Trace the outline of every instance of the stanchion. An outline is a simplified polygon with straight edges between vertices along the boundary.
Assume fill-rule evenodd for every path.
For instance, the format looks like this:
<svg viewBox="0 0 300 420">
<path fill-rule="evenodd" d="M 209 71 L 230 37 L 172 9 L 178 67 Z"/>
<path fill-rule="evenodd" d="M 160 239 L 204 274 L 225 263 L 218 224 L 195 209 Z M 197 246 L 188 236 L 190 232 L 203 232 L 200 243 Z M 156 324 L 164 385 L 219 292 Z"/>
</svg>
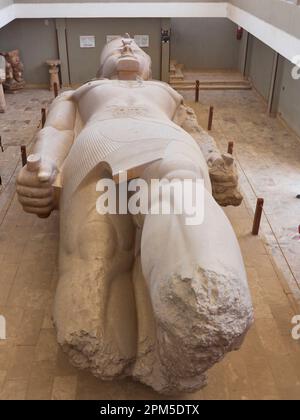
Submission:
<svg viewBox="0 0 300 420">
<path fill-rule="evenodd" d="M 208 131 L 211 131 L 212 129 L 213 119 L 214 111 L 214 107 L 212 106 L 210 106 L 209 112 L 208 127 Z"/>
<path fill-rule="evenodd" d="M 264 199 L 260 198 L 258 198 L 257 201 L 256 209 L 254 219 L 252 233 L 252 235 L 258 235 L 259 233 L 260 226 L 262 214 L 264 203 Z"/>
<path fill-rule="evenodd" d="M 200 86 L 200 81 L 198 80 L 196 80 L 195 87 L 195 101 L 196 103 L 199 102 L 199 98 Z"/>
<path fill-rule="evenodd" d="M 21 152 L 22 164 L 23 168 L 27 163 L 27 155 L 26 146 L 22 145 L 24 146 L 21 146 Z"/>
<path fill-rule="evenodd" d="M 227 153 L 233 155 L 234 143 L 235 142 L 230 141 L 228 144 L 228 149 Z"/>
<path fill-rule="evenodd" d="M 43 108 L 41 110 L 41 124 L 42 128 L 44 128 L 46 120 L 46 110 L 47 109 Z"/>
</svg>

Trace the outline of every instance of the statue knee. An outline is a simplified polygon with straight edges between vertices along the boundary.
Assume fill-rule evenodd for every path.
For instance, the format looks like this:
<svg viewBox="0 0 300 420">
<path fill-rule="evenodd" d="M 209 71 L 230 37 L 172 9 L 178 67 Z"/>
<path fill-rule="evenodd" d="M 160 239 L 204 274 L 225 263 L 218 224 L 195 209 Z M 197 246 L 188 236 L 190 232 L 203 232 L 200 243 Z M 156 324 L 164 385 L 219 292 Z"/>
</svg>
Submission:
<svg viewBox="0 0 300 420">
<path fill-rule="evenodd" d="M 84 224 L 81 228 L 78 237 L 78 242 L 80 257 L 86 260 L 92 260 L 109 259 L 113 258 L 117 251 L 118 245 L 118 239 L 116 231 L 113 225 L 107 216 L 99 216 L 99 219 L 103 217 L 103 220 L 94 221 L 90 221 Z"/>
<path fill-rule="evenodd" d="M 170 180 L 177 179 L 183 180 L 187 179 L 191 179 L 195 180 L 204 178 L 200 167 L 197 167 L 194 163 L 187 160 L 178 160 L 164 159 L 151 165 L 146 169 L 144 174 L 144 178 L 148 180 L 153 179 L 166 179 Z"/>
</svg>

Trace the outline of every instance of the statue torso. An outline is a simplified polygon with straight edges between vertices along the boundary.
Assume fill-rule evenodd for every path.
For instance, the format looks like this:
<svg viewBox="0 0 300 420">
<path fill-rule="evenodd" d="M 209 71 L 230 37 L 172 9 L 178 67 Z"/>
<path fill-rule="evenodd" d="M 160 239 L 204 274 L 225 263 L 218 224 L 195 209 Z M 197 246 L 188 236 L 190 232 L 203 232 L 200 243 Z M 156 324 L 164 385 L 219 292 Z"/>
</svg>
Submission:
<svg viewBox="0 0 300 420">
<path fill-rule="evenodd" d="M 77 131 L 76 138 L 64 166 L 64 175 L 68 180 L 68 195 L 72 194 L 87 174 L 101 162 L 106 162 L 115 174 L 135 168 L 158 159 L 162 159 L 168 146 L 182 149 L 181 155 L 187 154 L 199 161 L 199 151 L 190 135 L 172 121 L 175 114 L 182 101 L 182 97 L 168 85 L 160 82 L 132 82 L 104 80 L 87 83 L 73 93 L 70 99 L 76 102 L 81 119 L 81 129 Z"/>
<path fill-rule="evenodd" d="M 163 121 L 168 121 L 172 120 L 178 108 L 182 101 L 182 97 L 175 91 L 165 83 L 153 81 L 136 81 L 98 80 L 100 81 L 90 82 L 80 88 L 72 94 L 72 99 L 76 101 L 83 124 L 84 125 L 107 119 L 122 118 L 145 118 Z"/>
</svg>

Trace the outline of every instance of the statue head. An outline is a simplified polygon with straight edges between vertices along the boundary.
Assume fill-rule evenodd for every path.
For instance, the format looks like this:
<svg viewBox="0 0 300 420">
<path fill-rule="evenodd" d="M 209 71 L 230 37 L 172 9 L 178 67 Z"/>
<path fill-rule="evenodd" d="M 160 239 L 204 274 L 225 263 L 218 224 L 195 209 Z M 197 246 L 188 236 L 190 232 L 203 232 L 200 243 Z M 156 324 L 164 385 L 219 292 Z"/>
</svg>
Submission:
<svg viewBox="0 0 300 420">
<path fill-rule="evenodd" d="M 102 52 L 100 60 L 100 69 L 98 73 L 98 77 L 104 78 L 126 80 L 135 80 L 138 76 L 144 80 L 147 80 L 151 78 L 151 57 L 145 53 L 127 33 L 124 37 L 118 37 L 107 43 Z"/>
<path fill-rule="evenodd" d="M 12 50 L 14 51 L 7 52 L 5 56 L 6 60 L 13 66 L 20 64 L 20 59 L 19 50 Z"/>
</svg>

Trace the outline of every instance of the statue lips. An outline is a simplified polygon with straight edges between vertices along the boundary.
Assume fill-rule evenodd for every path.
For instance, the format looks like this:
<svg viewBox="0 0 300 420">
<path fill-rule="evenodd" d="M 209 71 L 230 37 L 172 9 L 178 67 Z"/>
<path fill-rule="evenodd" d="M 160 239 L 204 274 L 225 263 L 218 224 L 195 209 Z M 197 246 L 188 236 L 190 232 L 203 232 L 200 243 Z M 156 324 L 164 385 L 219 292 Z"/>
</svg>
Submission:
<svg viewBox="0 0 300 420">
<path fill-rule="evenodd" d="M 133 72 L 138 73 L 140 68 L 140 64 L 137 58 L 136 59 L 133 55 L 127 54 L 129 55 L 124 55 L 118 60 L 117 65 L 117 72 Z"/>
</svg>

